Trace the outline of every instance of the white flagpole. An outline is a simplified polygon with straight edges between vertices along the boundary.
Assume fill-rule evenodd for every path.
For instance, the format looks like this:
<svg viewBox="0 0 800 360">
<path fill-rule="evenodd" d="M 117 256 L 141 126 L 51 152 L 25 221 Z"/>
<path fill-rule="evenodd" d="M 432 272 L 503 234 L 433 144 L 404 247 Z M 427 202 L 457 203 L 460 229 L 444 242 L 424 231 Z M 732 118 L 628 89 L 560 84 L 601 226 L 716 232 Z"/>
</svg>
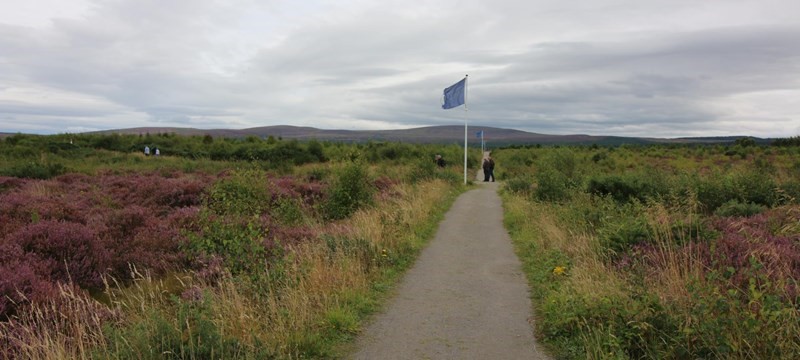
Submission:
<svg viewBox="0 0 800 360">
<path fill-rule="evenodd" d="M 467 122 L 468 118 L 467 97 L 468 80 L 467 82 L 468 75 L 465 75 L 464 98 L 465 122 L 464 135 L 464 184 L 467 185 L 467 136 L 468 132 L 467 128 L 468 128 Z"/>
</svg>

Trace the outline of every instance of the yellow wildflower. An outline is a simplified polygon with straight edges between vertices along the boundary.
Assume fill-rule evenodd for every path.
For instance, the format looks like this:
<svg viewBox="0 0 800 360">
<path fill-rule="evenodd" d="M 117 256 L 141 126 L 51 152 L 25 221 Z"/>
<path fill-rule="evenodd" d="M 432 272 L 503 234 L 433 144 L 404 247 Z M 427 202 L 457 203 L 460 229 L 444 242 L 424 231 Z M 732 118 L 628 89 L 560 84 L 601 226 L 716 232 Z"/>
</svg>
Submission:
<svg viewBox="0 0 800 360">
<path fill-rule="evenodd" d="M 566 268 L 563 266 L 557 266 L 552 270 L 553 275 L 559 276 L 560 275 L 564 275 Z"/>
</svg>

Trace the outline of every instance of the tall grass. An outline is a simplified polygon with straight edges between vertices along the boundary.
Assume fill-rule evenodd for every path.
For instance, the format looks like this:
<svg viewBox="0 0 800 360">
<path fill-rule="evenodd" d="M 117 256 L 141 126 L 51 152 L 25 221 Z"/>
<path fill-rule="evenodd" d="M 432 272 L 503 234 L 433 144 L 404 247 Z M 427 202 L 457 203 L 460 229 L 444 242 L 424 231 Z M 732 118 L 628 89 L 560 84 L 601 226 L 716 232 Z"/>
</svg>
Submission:
<svg viewBox="0 0 800 360">
<path fill-rule="evenodd" d="M 58 296 L 45 302 L 40 303 L 7 322 L 0 322 L 0 356 L 4 359 L 87 359 L 92 358 L 96 348 L 104 348 L 107 344 L 107 340 L 103 334 L 103 325 L 118 318 L 118 313 L 105 307 L 72 286 L 60 284 L 58 288 Z"/>
<path fill-rule="evenodd" d="M 800 246 L 797 242 L 798 207 L 791 198 L 779 195 L 786 184 L 784 158 L 774 158 L 769 172 L 759 160 L 765 151 L 749 148 L 728 152 L 724 149 L 706 149 L 702 152 L 672 151 L 661 149 L 610 149 L 595 157 L 589 148 L 564 150 L 531 149 L 537 160 L 513 170 L 518 176 L 503 192 L 506 222 L 533 289 L 539 335 L 562 358 L 793 358 L 800 355 L 800 312 L 797 282 L 800 277 Z M 582 168 L 575 176 L 539 176 L 535 173 L 567 174 L 564 169 L 564 151 L 573 151 L 572 161 L 566 161 L 567 169 Z M 525 155 L 497 152 L 498 163 Z M 525 184 L 531 178 L 537 182 Z"/>
</svg>

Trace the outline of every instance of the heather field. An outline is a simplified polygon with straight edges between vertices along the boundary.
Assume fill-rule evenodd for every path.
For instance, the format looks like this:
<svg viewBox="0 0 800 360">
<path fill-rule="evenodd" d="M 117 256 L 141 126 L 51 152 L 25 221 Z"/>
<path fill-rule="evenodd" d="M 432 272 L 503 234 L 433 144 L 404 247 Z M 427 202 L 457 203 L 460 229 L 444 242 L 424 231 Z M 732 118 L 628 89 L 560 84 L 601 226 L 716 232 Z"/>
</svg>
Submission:
<svg viewBox="0 0 800 360">
<path fill-rule="evenodd" d="M 503 191 L 506 224 L 531 283 L 539 337 L 562 359 L 715 358 L 778 359 L 800 358 L 800 151 L 796 138 L 776 142 L 769 146 L 757 146 L 745 138 L 730 146 L 568 147 L 521 147 L 500 149 L 492 153 L 498 163 L 498 178 L 505 180 Z"/>
<path fill-rule="evenodd" d="M 387 292 L 419 253 L 456 196 L 468 188 L 462 185 L 461 148 L 457 145 L 430 145 L 375 142 L 356 144 L 251 137 L 239 139 L 171 135 L 61 135 L 48 136 L 12 135 L 0 143 L 0 359 L 199 359 L 328 358 L 341 356 L 365 319 L 385 300 Z M 558 358 L 799 358 L 800 348 L 800 148 L 795 137 L 761 147 L 745 139 L 731 145 L 582 147 L 515 147 L 494 150 L 505 209 L 505 222 L 530 280 L 538 335 Z M 442 154 L 451 164 L 444 169 L 434 167 L 433 154 Z M 471 150 L 469 168 L 478 169 L 479 150 Z M 160 150 L 161 156 L 144 156 L 143 147 Z"/>
<path fill-rule="evenodd" d="M 0 340 L 0 358 L 17 359 L 96 358 L 100 359 L 333 358 L 358 330 L 364 317 L 375 310 L 387 291 L 428 240 L 451 201 L 463 190 L 460 165 L 437 169 L 432 161 L 434 153 L 457 160 L 462 150 L 458 146 L 410 145 L 395 143 L 350 144 L 286 141 L 281 139 L 188 137 L 165 134 L 141 136 L 98 135 L 12 136 L 0 142 Z M 144 156 L 143 147 L 159 148 L 161 156 Z"/>
</svg>

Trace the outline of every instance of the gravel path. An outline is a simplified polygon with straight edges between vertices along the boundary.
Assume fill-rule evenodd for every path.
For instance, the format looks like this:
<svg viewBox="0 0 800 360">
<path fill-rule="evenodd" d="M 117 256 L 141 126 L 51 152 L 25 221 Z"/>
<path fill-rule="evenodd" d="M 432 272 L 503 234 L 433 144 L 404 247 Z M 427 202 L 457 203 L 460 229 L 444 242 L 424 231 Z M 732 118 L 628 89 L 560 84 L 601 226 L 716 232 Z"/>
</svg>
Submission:
<svg viewBox="0 0 800 360">
<path fill-rule="evenodd" d="M 530 302 L 527 284 L 518 259 L 513 251 L 511 241 L 502 224 L 502 206 L 497 191 L 497 183 L 481 183 L 478 188 L 461 195 L 447 213 L 434 238 L 399 285 L 395 296 L 383 313 L 377 316 L 363 331 L 356 343 L 355 359 L 548 359 L 534 341 Z"/>
</svg>

